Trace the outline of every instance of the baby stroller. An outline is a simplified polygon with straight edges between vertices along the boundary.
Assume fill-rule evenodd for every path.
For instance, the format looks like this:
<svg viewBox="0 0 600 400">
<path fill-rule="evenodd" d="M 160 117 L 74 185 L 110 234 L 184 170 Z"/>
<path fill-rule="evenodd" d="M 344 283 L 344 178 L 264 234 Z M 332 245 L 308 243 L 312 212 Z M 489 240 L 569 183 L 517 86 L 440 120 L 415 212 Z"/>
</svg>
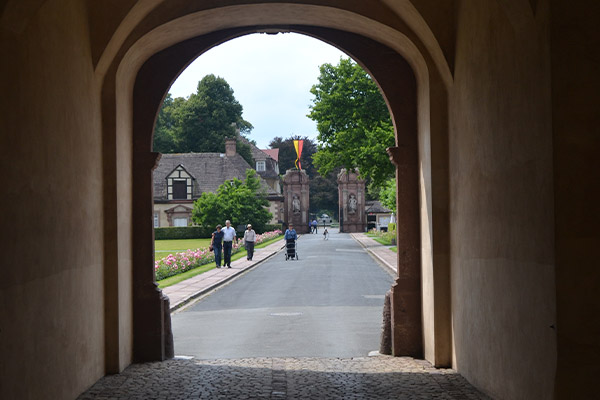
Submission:
<svg viewBox="0 0 600 400">
<path fill-rule="evenodd" d="M 299 259 L 297 251 L 297 240 L 295 239 L 287 239 L 286 242 L 286 252 L 285 257 L 286 261 L 289 259 L 294 259 L 298 260 Z"/>
</svg>

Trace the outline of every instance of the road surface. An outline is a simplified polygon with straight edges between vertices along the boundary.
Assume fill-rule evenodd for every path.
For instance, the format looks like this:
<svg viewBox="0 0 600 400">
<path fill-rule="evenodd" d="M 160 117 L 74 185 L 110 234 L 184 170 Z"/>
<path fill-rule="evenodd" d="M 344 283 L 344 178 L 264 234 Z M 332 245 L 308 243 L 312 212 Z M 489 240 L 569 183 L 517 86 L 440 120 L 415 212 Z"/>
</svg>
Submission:
<svg viewBox="0 0 600 400">
<path fill-rule="evenodd" d="M 298 241 L 299 261 L 285 261 L 284 252 L 280 253 L 189 307 L 171 316 L 175 342 L 175 354 L 203 359 L 261 357 L 359 357 L 379 348 L 384 296 L 394 282 L 392 276 L 379 265 L 347 234 L 341 234 L 332 230 L 328 241 L 324 241 L 321 228 L 318 235 L 305 234 Z"/>
</svg>

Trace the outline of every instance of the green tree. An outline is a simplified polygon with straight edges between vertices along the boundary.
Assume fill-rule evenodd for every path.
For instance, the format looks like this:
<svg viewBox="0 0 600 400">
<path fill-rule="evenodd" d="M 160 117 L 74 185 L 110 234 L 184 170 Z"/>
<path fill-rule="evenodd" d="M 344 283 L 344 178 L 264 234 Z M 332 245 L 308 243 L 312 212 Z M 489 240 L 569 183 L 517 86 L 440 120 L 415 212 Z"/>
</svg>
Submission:
<svg viewBox="0 0 600 400">
<path fill-rule="evenodd" d="M 250 123 L 242 118 L 243 106 L 234 98 L 234 91 L 224 79 L 211 74 L 204 77 L 197 85 L 197 91 L 186 99 L 180 98 L 172 99 L 169 94 L 163 103 L 155 126 L 154 147 L 155 151 L 167 153 L 177 152 L 181 153 L 196 152 L 225 152 L 225 138 L 238 137 L 238 133 L 244 135 L 249 134 L 253 127 Z M 237 144 L 238 153 L 253 165 L 250 147 L 238 139 Z"/>
<path fill-rule="evenodd" d="M 396 196 L 397 192 L 396 187 L 396 178 L 391 178 L 387 180 L 382 186 L 379 193 L 379 197 L 381 204 L 385 207 L 389 209 L 396 214 Z"/>
<path fill-rule="evenodd" d="M 173 99 L 170 93 L 167 95 L 163 102 L 155 124 L 153 145 L 154 151 L 165 153 L 172 153 L 176 151 L 176 134 L 177 122 L 176 117 L 178 110 L 186 100 L 182 98 Z"/>
<path fill-rule="evenodd" d="M 257 232 L 264 232 L 266 225 L 272 217 L 271 213 L 268 211 L 269 203 L 264 192 L 261 187 L 259 178 L 253 169 L 247 169 L 245 182 L 235 178 L 231 181 L 226 181 L 218 188 L 217 193 L 205 192 L 194 204 L 192 219 L 197 225 L 214 227 L 218 224 L 224 225 L 225 220 L 229 219 L 234 227 L 241 224 L 245 225 L 250 223 Z"/>
<path fill-rule="evenodd" d="M 319 147 L 312 160 L 319 169 L 319 173 L 324 176 L 338 167 L 344 167 L 348 169 L 358 169 L 362 177 L 366 178 L 370 185 L 378 187 L 386 180 L 394 175 L 394 167 L 390 162 L 385 149 L 395 145 L 395 140 L 392 123 L 386 104 L 377 86 L 366 72 L 349 58 L 340 60 L 338 65 L 325 64 L 321 66 L 318 83 L 310 89 L 314 97 L 309 117 L 317 122 Z"/>
</svg>

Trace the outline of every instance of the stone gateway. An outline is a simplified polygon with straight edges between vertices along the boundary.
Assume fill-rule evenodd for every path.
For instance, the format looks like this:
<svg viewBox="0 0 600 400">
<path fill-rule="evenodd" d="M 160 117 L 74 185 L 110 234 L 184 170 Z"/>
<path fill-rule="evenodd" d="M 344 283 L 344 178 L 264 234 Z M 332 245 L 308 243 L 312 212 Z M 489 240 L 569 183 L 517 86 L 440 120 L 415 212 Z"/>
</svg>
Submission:
<svg viewBox="0 0 600 400">
<path fill-rule="evenodd" d="M 340 232 L 366 232 L 365 194 L 365 181 L 359 178 L 357 171 L 348 172 L 346 169 L 342 169 L 338 175 L 338 186 L 340 214 Z"/>
<path fill-rule="evenodd" d="M 308 176 L 304 170 L 299 170 L 289 169 L 286 173 L 283 179 L 284 195 L 284 222 L 286 225 L 293 224 L 295 229 L 299 233 L 309 233 L 308 225 L 309 219 L 309 180 Z"/>
</svg>

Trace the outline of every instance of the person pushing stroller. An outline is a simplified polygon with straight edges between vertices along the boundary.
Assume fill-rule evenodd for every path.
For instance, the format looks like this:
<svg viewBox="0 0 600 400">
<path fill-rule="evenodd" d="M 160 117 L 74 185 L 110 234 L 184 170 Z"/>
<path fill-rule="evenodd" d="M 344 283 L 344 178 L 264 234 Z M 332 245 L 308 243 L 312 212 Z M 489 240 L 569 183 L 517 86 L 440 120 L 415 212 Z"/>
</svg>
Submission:
<svg viewBox="0 0 600 400">
<path fill-rule="evenodd" d="M 286 241 L 286 260 L 289 258 L 297 258 L 296 247 L 297 234 L 291 223 L 285 232 L 284 237 Z"/>
</svg>

